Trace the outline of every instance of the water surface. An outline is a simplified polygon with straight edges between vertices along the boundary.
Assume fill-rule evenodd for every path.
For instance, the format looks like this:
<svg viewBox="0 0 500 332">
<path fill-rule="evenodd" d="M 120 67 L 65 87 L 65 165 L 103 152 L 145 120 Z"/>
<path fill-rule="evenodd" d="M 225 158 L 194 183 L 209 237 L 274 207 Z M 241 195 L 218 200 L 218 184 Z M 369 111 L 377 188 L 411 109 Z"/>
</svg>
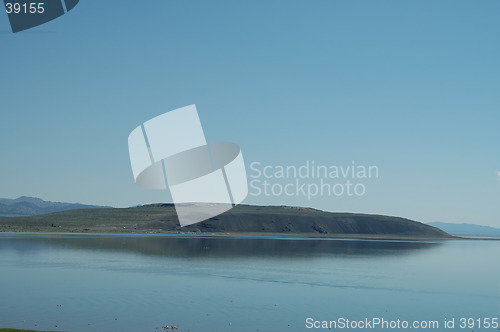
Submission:
<svg viewBox="0 0 500 332">
<path fill-rule="evenodd" d="M 305 323 L 308 316 L 318 320 L 334 320 L 342 317 L 358 320 L 374 317 L 407 320 L 442 320 L 454 317 L 500 318 L 500 241 L 461 241 L 425 242 L 309 239 L 302 238 L 144 235 L 20 234 L 0 233 L 0 327 L 47 329 L 66 331 L 159 331 L 163 325 L 177 325 L 181 331 L 308 331 Z"/>
</svg>

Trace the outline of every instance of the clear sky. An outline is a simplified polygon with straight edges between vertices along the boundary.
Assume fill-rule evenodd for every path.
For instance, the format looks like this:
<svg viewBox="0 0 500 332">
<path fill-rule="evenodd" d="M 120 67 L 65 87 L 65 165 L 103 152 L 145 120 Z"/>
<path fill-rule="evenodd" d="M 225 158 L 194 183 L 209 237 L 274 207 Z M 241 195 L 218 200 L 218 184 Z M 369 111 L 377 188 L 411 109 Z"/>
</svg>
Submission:
<svg viewBox="0 0 500 332">
<path fill-rule="evenodd" d="M 248 196 L 244 203 L 301 205 L 327 210 L 397 215 L 421 221 L 467 222 L 500 227 L 500 9 L 500 1 L 421 1 L 337 1 L 333 0 L 273 1 L 176 1 L 170 0 L 126 1 L 82 0 L 70 13 L 39 27 L 12 35 L 5 12 L 0 12 L 0 120 L 0 197 L 36 196 L 44 199 L 121 207 L 172 200 L 168 192 L 143 190 L 135 185 L 128 156 L 127 137 L 136 126 L 162 113 L 195 103 L 208 141 L 228 141 L 240 144 L 247 167 L 254 161 L 266 165 L 302 165 L 309 161 L 324 165 L 377 165 L 380 178 L 363 180 L 367 192 L 360 197 Z"/>
</svg>

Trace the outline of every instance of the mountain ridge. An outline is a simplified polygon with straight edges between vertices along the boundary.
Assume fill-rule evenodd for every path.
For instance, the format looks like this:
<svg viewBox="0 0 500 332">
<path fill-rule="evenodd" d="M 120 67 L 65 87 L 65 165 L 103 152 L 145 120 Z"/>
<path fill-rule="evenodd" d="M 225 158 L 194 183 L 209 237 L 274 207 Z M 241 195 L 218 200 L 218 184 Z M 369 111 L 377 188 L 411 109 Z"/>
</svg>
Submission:
<svg viewBox="0 0 500 332">
<path fill-rule="evenodd" d="M 111 207 L 91 205 L 76 203 L 58 202 L 46 201 L 39 198 L 26 196 L 22 196 L 15 199 L 0 198 L 0 217 L 18 217 L 40 215 L 64 211 L 80 209 L 109 208 Z"/>
<path fill-rule="evenodd" d="M 445 231 L 450 234 L 457 236 L 468 236 L 491 237 L 500 237 L 500 228 L 498 228 L 487 226 L 468 223 L 458 223 L 436 222 L 431 222 L 427 224 L 441 229 Z"/>
</svg>

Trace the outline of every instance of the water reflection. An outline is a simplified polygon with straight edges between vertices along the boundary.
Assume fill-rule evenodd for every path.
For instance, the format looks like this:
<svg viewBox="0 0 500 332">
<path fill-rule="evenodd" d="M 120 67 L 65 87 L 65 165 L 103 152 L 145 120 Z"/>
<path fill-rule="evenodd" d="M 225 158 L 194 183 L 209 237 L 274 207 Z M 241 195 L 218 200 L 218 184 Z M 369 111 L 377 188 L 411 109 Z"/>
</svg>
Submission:
<svg viewBox="0 0 500 332">
<path fill-rule="evenodd" d="M 104 234 L 100 235 L 30 234 L 0 234 L 0 250 L 9 249 L 22 253 L 31 254 L 38 251 L 58 248 L 105 252 L 124 252 L 135 253 L 150 256 L 158 256 L 188 258 L 198 258 L 202 257 L 219 258 L 258 257 L 308 258 L 319 256 L 340 256 L 353 257 L 399 255 L 405 255 L 440 247 L 442 242 L 400 241 L 384 241 L 294 238 L 275 237 L 221 236 L 135 235 L 114 235 Z"/>
</svg>

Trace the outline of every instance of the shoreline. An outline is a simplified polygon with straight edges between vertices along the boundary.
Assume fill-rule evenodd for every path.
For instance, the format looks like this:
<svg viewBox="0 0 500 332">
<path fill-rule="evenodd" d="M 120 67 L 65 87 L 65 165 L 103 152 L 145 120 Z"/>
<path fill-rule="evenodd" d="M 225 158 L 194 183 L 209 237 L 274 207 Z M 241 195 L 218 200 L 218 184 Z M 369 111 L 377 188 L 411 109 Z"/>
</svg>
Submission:
<svg viewBox="0 0 500 332">
<path fill-rule="evenodd" d="M 214 237 L 229 238 L 233 237 L 251 239 L 282 239 L 335 240 L 355 240 L 388 241 L 439 241 L 462 240 L 475 240 L 500 241 L 500 238 L 491 238 L 469 237 L 456 236 L 446 237 L 423 237 L 411 236 L 371 234 L 322 234 L 324 235 L 305 233 L 268 233 L 246 232 L 225 233 L 219 232 L 170 232 L 162 231 L 140 232 L 128 232 L 110 231 L 99 232 L 83 231 L 76 231 L 52 232 L 32 230 L 33 231 L 0 231 L 0 235 L 5 234 L 34 235 L 38 234 L 55 235 L 85 235 L 118 236 L 151 236 L 194 237 Z"/>
</svg>

